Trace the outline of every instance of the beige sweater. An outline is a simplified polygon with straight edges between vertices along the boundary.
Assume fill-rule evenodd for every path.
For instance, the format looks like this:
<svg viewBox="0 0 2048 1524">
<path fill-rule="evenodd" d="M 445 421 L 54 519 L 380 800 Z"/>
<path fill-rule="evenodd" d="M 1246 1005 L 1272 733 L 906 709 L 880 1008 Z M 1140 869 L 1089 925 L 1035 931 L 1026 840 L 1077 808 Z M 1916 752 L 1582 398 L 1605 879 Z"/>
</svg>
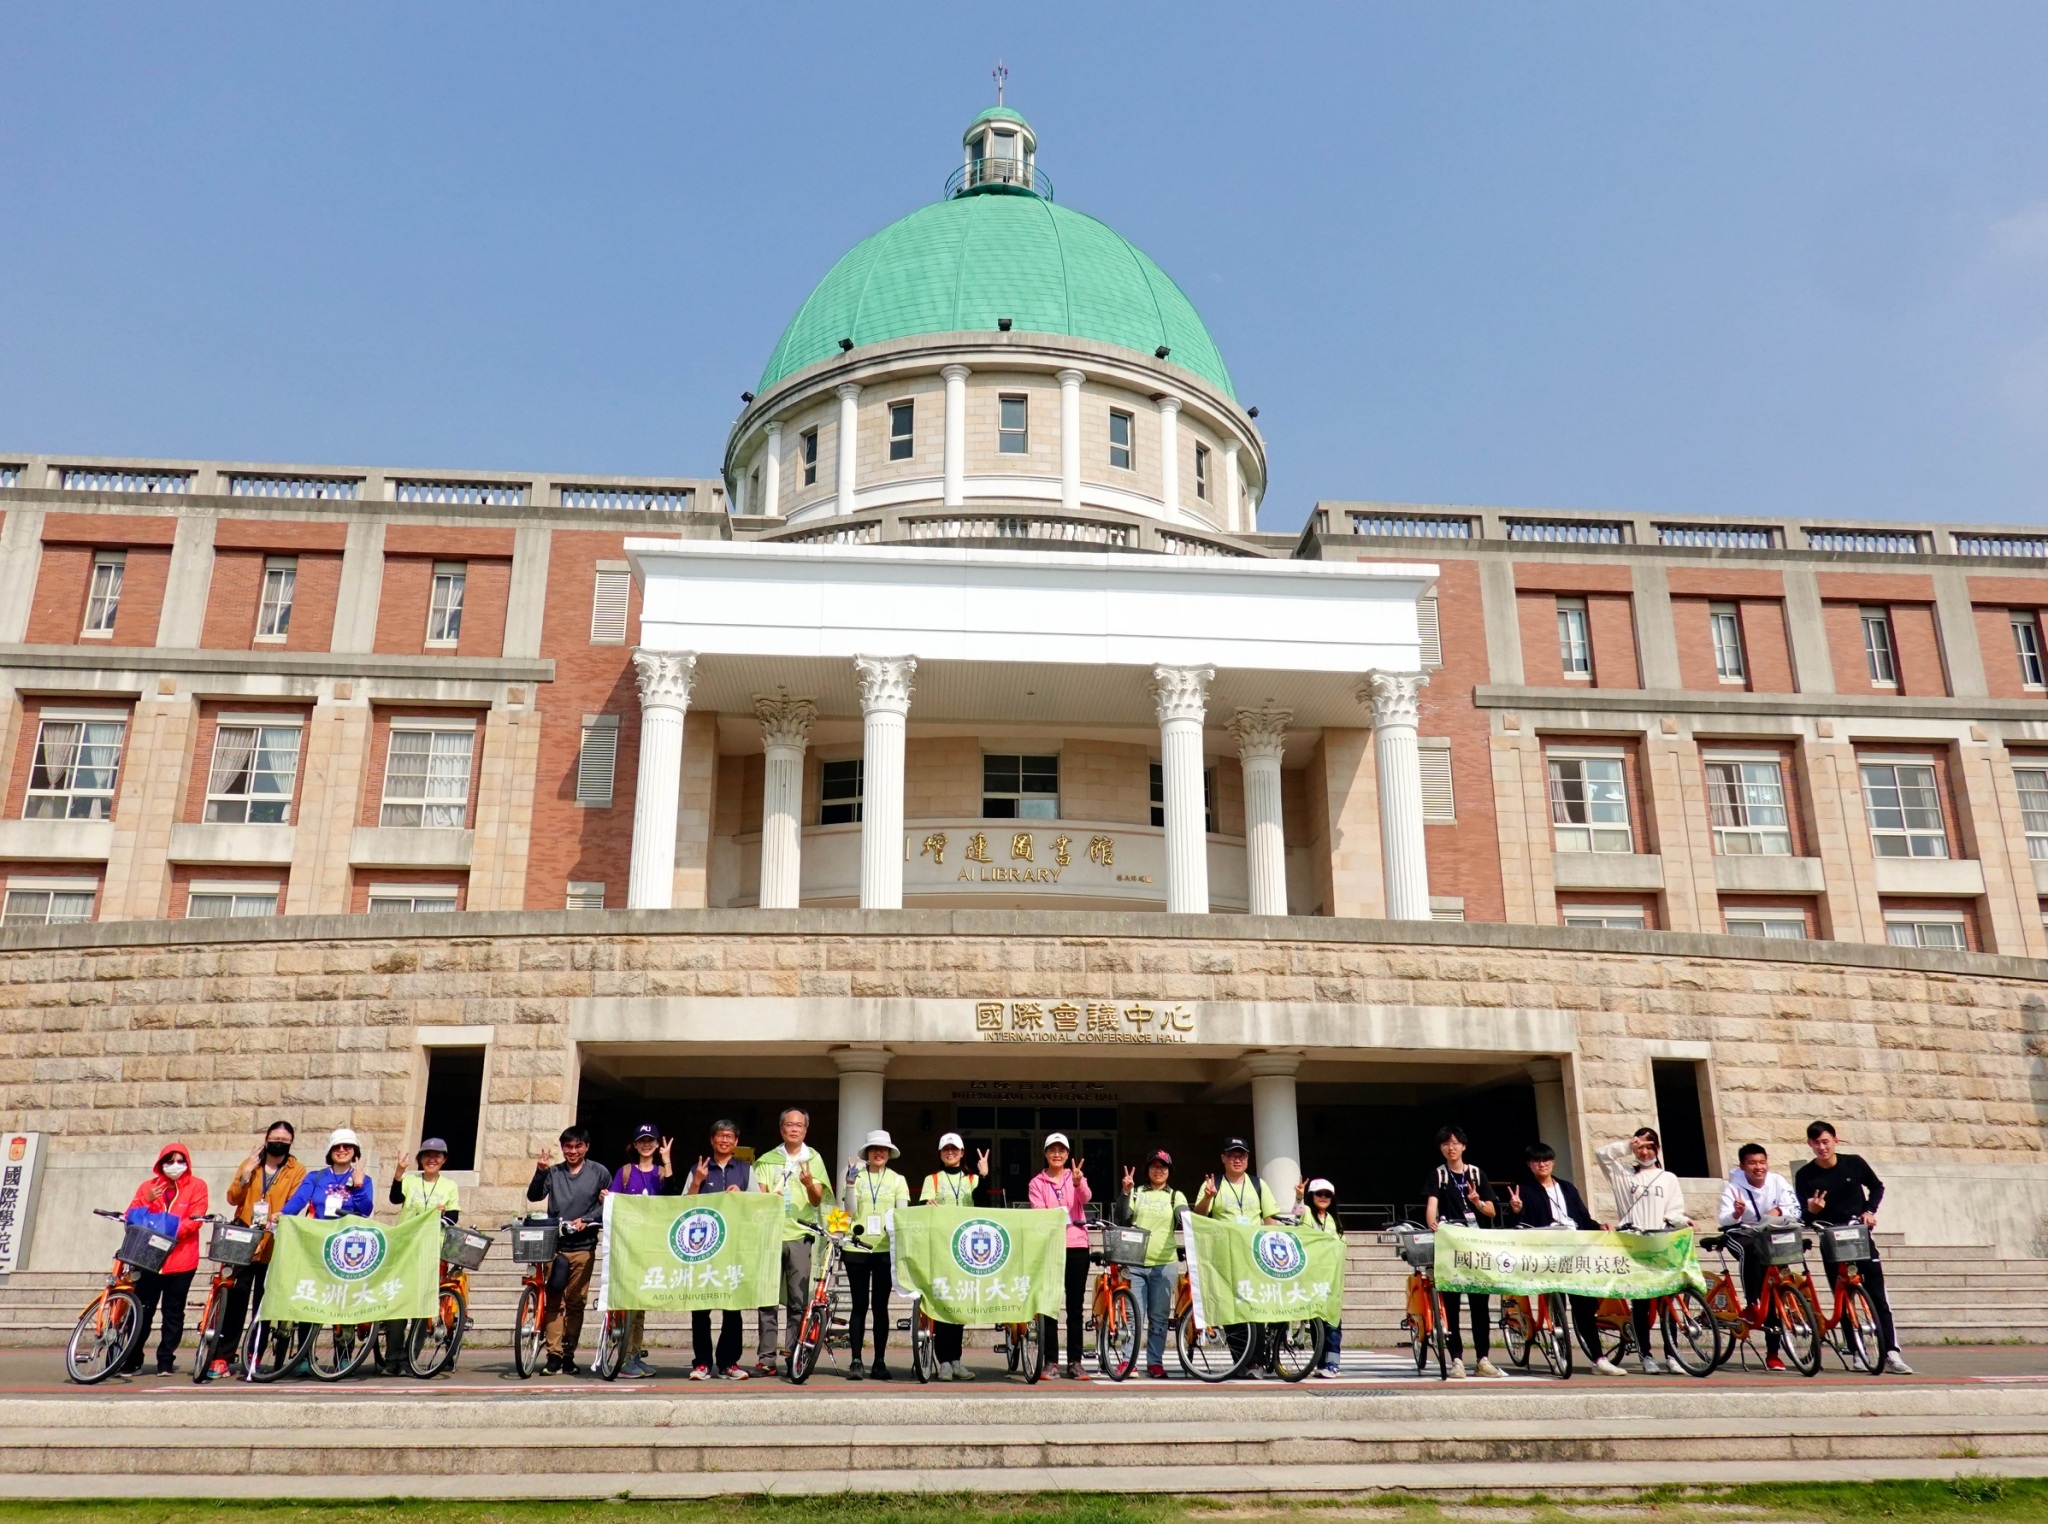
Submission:
<svg viewBox="0 0 2048 1524">
<path fill-rule="evenodd" d="M 1690 1221 L 1679 1179 L 1660 1164 L 1638 1165 L 1633 1157 L 1631 1140 L 1622 1139 L 1600 1147 L 1596 1155 L 1611 1185 L 1616 1201 L 1616 1227 L 1625 1231 L 1645 1232 L 1689 1225 Z"/>
</svg>

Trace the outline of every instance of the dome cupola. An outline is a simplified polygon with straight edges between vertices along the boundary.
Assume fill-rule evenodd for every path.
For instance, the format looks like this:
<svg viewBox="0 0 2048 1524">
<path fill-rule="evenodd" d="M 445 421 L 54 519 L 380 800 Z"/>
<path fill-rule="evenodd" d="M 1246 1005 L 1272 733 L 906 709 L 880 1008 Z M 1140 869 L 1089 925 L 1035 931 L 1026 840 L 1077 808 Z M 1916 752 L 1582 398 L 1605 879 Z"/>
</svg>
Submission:
<svg viewBox="0 0 2048 1524">
<path fill-rule="evenodd" d="M 1026 193 L 1052 199 L 1051 185 L 1043 180 L 1037 168 L 1035 134 L 1020 112 L 1000 103 L 977 114 L 963 135 L 964 163 L 948 183 L 948 194 L 955 197 L 985 193 Z"/>
</svg>

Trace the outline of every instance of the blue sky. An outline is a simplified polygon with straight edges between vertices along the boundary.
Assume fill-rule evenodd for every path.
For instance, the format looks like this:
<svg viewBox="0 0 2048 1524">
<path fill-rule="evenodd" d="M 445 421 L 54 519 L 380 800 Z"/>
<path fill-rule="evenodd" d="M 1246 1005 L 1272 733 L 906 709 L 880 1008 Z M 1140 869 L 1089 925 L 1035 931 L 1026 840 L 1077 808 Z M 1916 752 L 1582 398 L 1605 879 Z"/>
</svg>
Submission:
<svg viewBox="0 0 2048 1524">
<path fill-rule="evenodd" d="M 710 474 L 738 402 L 810 285 L 855 240 L 938 194 L 1000 54 L 1064 202 L 1109 220 L 1181 281 L 1217 335 L 1244 401 L 1259 404 L 1273 467 L 1265 527 L 1294 527 L 1317 497 L 2048 524 L 2048 7 L 2037 4 L 1725 6 L 1230 5 L 393 7 L 112 7 L 68 2 L 11 7 L 0 134 L 0 449 L 625 473 Z"/>
</svg>

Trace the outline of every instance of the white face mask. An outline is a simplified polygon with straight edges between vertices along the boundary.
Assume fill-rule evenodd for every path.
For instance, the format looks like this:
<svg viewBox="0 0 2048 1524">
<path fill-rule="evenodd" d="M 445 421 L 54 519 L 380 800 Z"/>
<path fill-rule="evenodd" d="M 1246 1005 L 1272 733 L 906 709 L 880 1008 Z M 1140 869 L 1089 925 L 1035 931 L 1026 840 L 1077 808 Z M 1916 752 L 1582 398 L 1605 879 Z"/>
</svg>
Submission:
<svg viewBox="0 0 2048 1524">
<path fill-rule="evenodd" d="M 180 1177 L 186 1172 L 188 1167 L 186 1163 L 178 1161 L 170 1161 L 161 1165 L 161 1171 L 166 1177 L 174 1180 Z"/>
</svg>

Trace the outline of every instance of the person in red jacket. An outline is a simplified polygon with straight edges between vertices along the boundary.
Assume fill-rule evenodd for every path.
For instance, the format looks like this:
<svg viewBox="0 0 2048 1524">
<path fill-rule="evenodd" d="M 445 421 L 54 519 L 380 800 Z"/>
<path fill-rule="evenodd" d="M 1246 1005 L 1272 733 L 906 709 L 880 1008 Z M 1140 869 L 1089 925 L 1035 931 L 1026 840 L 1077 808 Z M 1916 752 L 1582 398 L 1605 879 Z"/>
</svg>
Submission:
<svg viewBox="0 0 2048 1524">
<path fill-rule="evenodd" d="M 122 1371 L 132 1373 L 141 1369 L 153 1318 L 161 1303 L 162 1329 L 156 1357 L 156 1375 L 175 1375 L 177 1351 L 182 1338 L 188 1294 L 199 1262 L 199 1225 L 209 1209 L 208 1187 L 191 1168 L 190 1151 L 183 1142 L 169 1142 L 161 1149 L 153 1170 L 134 1195 L 130 1208 L 178 1217 L 174 1245 L 161 1272 L 138 1271 L 136 1288 L 141 1314 L 140 1331 Z"/>
</svg>

